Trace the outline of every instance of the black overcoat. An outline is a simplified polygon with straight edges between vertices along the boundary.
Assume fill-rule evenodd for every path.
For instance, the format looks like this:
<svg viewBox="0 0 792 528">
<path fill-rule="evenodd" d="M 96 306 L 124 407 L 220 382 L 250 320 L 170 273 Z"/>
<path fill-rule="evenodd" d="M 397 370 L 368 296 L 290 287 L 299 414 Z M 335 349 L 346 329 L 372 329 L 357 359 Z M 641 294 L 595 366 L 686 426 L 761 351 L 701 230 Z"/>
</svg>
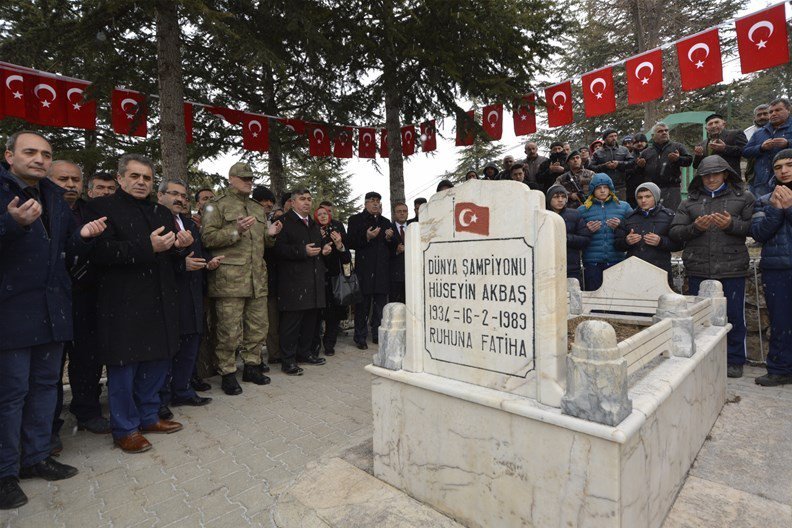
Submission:
<svg viewBox="0 0 792 528">
<path fill-rule="evenodd" d="M 322 238 L 318 225 L 311 218 L 307 227 L 296 213 L 292 210 L 281 217 L 283 227 L 276 239 L 274 250 L 278 275 L 278 310 L 283 311 L 295 311 L 324 308 L 326 304 L 325 285 L 326 268 L 321 253 L 314 257 L 309 257 L 306 252 L 306 245 L 313 243 L 321 248 Z"/>
<path fill-rule="evenodd" d="M 395 229 L 389 219 L 380 215 L 375 216 L 365 211 L 350 217 L 348 233 L 349 247 L 355 251 L 355 269 L 360 285 L 362 294 L 366 295 L 379 294 L 388 294 L 390 290 L 390 266 L 391 250 L 395 236 L 388 241 L 385 233 L 387 229 Z M 368 240 L 366 235 L 367 229 L 380 227 L 381 231 L 375 239 Z"/>
<path fill-rule="evenodd" d="M 212 273 L 205 270 L 187 271 L 185 259 L 181 259 L 176 266 L 176 282 L 179 293 L 179 307 L 180 313 L 179 322 L 181 335 L 203 334 L 203 302 L 206 286 L 206 273 Z M 203 246 L 199 230 L 196 224 L 186 215 L 179 215 L 185 228 L 191 232 L 194 241 L 188 252 L 192 252 L 194 258 L 203 258 L 208 262 L 213 257 Z"/>
</svg>

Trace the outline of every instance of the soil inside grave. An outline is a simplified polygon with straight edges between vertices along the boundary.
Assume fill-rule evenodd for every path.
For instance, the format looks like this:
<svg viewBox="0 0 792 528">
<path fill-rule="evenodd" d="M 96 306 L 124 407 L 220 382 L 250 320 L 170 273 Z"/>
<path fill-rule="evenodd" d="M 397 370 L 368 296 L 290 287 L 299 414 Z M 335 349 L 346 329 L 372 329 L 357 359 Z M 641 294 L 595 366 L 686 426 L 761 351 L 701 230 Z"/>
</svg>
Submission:
<svg viewBox="0 0 792 528">
<path fill-rule="evenodd" d="M 589 320 L 595 320 L 607 322 L 614 328 L 617 338 L 617 342 L 621 342 L 647 328 L 650 325 L 644 325 L 619 321 L 614 319 L 605 319 L 594 317 L 585 317 L 578 317 L 568 320 L 567 330 L 568 340 L 568 351 L 570 351 L 573 343 L 577 326 L 583 322 Z"/>
</svg>

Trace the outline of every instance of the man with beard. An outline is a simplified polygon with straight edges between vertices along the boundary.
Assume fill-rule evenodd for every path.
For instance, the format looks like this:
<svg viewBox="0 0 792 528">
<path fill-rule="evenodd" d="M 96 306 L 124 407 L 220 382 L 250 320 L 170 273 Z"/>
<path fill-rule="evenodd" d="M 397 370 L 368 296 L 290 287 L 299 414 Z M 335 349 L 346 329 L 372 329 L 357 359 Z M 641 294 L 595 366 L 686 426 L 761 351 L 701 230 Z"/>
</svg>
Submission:
<svg viewBox="0 0 792 528">
<path fill-rule="evenodd" d="M 536 185 L 531 185 L 530 179 L 526 176 L 526 180 L 533 189 L 539 190 L 544 193 L 555 183 L 556 179 L 566 171 L 566 155 L 563 148 L 563 143 L 556 141 L 551 144 L 549 158 L 544 161 L 539 169 L 539 173 L 537 177 Z"/>
<path fill-rule="evenodd" d="M 120 187 L 115 194 L 89 201 L 88 210 L 95 217 L 107 217 L 108 228 L 97 241 L 90 254 L 91 261 L 98 269 L 98 336 L 100 355 L 107 367 L 109 402 L 114 443 L 127 453 L 145 452 L 152 447 L 142 433 L 171 433 L 181 430 L 182 424 L 160 419 L 157 414 L 160 406 L 159 391 L 165 381 L 171 359 L 179 348 L 179 310 L 174 268 L 185 256 L 194 239 L 188 230 L 176 233 L 172 215 L 168 209 L 149 202 L 154 179 L 154 164 L 149 158 L 138 154 L 126 154 L 120 158 L 118 166 L 118 182 Z"/>
<path fill-rule="evenodd" d="M 753 125 L 745 129 L 744 134 L 749 142 L 755 132 L 765 126 L 769 121 L 769 104 L 761 104 L 754 108 L 754 116 Z"/>
<path fill-rule="evenodd" d="M 649 181 L 656 184 L 661 190 L 662 205 L 673 211 L 677 209 L 681 201 L 681 168 L 690 166 L 692 162 L 692 157 L 681 143 L 670 141 L 669 128 L 665 123 L 659 122 L 653 128 L 652 145 L 643 150 L 640 155 L 645 161 L 641 162 L 637 159 L 633 173 L 633 178 L 638 177 L 636 188 L 642 183 Z"/>
<path fill-rule="evenodd" d="M 568 202 L 567 207 L 572 208 L 576 208 L 581 205 L 590 192 L 589 185 L 595 173 L 583 167 L 582 158 L 579 151 L 573 151 L 571 155 L 567 158 L 567 166 L 569 170 L 557 178 L 555 185 L 562 185 L 566 190 L 568 194 Z"/>
<path fill-rule="evenodd" d="M 596 173 L 606 173 L 611 179 L 615 187 L 617 197 L 622 201 L 626 201 L 626 179 L 625 172 L 632 164 L 633 158 L 626 147 L 618 144 L 618 135 L 616 130 L 608 128 L 603 132 L 602 137 L 604 143 L 593 154 L 591 170 Z"/>
<path fill-rule="evenodd" d="M 766 125 L 755 132 L 743 151 L 743 156 L 754 160 L 754 177 L 750 183 L 750 191 L 757 196 L 762 196 L 770 192 L 770 183 L 773 178 L 772 160 L 776 154 L 792 145 L 792 117 L 790 117 L 790 109 L 792 105 L 788 99 L 780 98 L 771 102 L 769 106 L 769 121 Z"/>
<path fill-rule="evenodd" d="M 547 160 L 547 158 L 538 154 L 538 144 L 532 141 L 526 143 L 525 148 L 526 159 L 523 163 L 525 174 L 525 182 L 527 183 L 533 188 L 537 186 L 542 164 Z"/>
<path fill-rule="evenodd" d="M 705 120 L 705 125 L 707 133 L 707 139 L 701 144 L 697 145 L 694 149 L 693 167 L 697 168 L 705 156 L 717 154 L 727 161 L 731 167 L 738 175 L 743 174 L 740 163 L 742 156 L 742 151 L 748 141 L 742 131 L 725 129 L 727 124 L 722 115 L 715 113 L 708 116 Z"/>
</svg>

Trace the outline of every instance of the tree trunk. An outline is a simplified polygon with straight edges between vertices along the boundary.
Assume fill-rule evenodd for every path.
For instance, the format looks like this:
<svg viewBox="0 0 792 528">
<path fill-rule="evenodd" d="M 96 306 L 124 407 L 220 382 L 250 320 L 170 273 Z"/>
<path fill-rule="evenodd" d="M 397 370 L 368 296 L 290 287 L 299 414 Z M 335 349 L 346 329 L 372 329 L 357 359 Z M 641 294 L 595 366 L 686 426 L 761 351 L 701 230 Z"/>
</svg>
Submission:
<svg viewBox="0 0 792 528">
<path fill-rule="evenodd" d="M 94 130 L 84 130 L 84 137 L 85 151 L 88 155 L 83 162 L 83 180 L 86 190 L 87 188 L 87 181 L 97 170 L 97 161 L 96 163 L 97 155 L 96 151 L 97 143 L 97 132 Z"/>
<path fill-rule="evenodd" d="M 391 74 L 386 71 L 384 76 L 385 88 L 385 106 L 386 128 L 388 136 L 389 162 L 390 197 L 391 209 L 393 210 L 396 204 L 405 201 L 404 178 L 404 161 L 401 143 L 401 127 L 400 118 L 401 96 Z"/>
<path fill-rule="evenodd" d="M 268 171 L 270 178 L 270 189 L 275 195 L 279 202 L 286 190 L 286 185 L 284 173 L 283 156 L 283 146 L 281 142 L 281 132 L 280 125 L 274 120 L 270 119 L 269 124 L 269 138 L 270 142 L 268 154 Z M 265 95 L 263 106 L 265 113 L 269 115 L 279 115 L 279 109 L 276 101 L 275 86 L 275 82 L 272 70 L 266 67 L 262 73 L 262 78 L 263 90 Z"/>
<path fill-rule="evenodd" d="M 188 180 L 186 137 L 184 119 L 184 90 L 181 60 L 181 35 L 178 20 L 177 3 L 166 0 L 158 0 L 156 6 L 158 75 L 160 98 L 160 122 L 161 134 L 160 139 L 163 179 L 168 180 L 177 178 Z"/>
</svg>

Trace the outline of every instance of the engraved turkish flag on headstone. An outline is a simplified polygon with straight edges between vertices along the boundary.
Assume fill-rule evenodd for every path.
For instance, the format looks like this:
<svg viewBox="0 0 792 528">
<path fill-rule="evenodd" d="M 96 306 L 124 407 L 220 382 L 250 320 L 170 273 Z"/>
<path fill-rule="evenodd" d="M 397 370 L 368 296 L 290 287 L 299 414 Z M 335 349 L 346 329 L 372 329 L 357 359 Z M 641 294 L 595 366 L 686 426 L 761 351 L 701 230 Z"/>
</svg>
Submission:
<svg viewBox="0 0 792 528">
<path fill-rule="evenodd" d="M 475 203 L 469 202 L 460 202 L 455 205 L 454 213 L 455 217 L 455 232 L 470 232 L 481 235 L 489 236 L 489 208 L 476 205 Z"/>
<path fill-rule="evenodd" d="M 6 117 L 26 118 L 26 109 L 24 96 L 25 92 L 24 87 L 24 74 L 17 71 L 4 68 L 0 70 L 0 81 L 2 81 L 0 88 L 3 94 L 2 103 L 2 115 Z"/>
<path fill-rule="evenodd" d="M 243 148 L 250 151 L 265 152 L 269 150 L 269 122 L 266 116 L 254 114 L 244 114 L 242 120 L 242 128 Z"/>
<path fill-rule="evenodd" d="M 420 124 L 421 132 L 422 150 L 425 152 L 435 151 L 437 145 L 436 138 L 436 124 L 435 120 L 430 120 Z"/>
<path fill-rule="evenodd" d="M 556 127 L 566 125 L 573 122 L 573 116 L 571 86 L 571 82 L 567 81 L 545 89 L 545 98 L 547 106 L 548 120 L 549 127 Z"/>
<path fill-rule="evenodd" d="M 534 93 L 523 96 L 517 103 L 513 113 L 514 131 L 516 136 L 532 134 L 536 132 L 537 128 L 536 124 L 535 101 L 536 97 Z"/>
<path fill-rule="evenodd" d="M 353 158 L 353 145 L 352 141 L 353 131 L 351 127 L 344 127 L 339 129 L 338 128 L 334 141 L 333 156 L 337 158 Z"/>
<path fill-rule="evenodd" d="M 502 128 L 503 104 L 498 104 L 492 104 L 484 107 L 482 113 L 483 120 L 482 124 L 485 131 L 492 140 L 500 140 L 502 136 Z"/>
<path fill-rule="evenodd" d="M 581 78 L 585 111 L 587 117 L 595 117 L 615 112 L 616 104 L 612 67 L 607 67 L 595 71 L 584 74 Z"/>
<path fill-rule="evenodd" d="M 60 79 L 32 74 L 26 74 L 24 80 L 24 97 L 26 108 L 26 121 L 45 126 L 62 127 L 66 125 L 66 102 L 64 85 Z"/>
<path fill-rule="evenodd" d="M 401 128 L 401 142 L 403 155 L 406 157 L 414 154 L 415 150 L 415 127 L 412 125 L 408 125 Z"/>
<path fill-rule="evenodd" d="M 723 71 L 718 29 L 713 28 L 680 41 L 676 45 L 678 62 L 681 78 L 682 90 L 689 91 L 705 87 L 723 81 Z"/>
<path fill-rule="evenodd" d="M 785 2 L 737 20 L 735 23 L 742 74 L 754 72 L 790 62 L 789 49 L 785 9 Z"/>
<path fill-rule="evenodd" d="M 63 81 L 63 87 L 65 91 L 66 109 L 66 126 L 90 130 L 95 130 L 96 126 L 96 100 L 93 98 L 88 98 L 85 92 L 91 84 L 87 82 L 69 81 Z"/>
<path fill-rule="evenodd" d="M 358 128 L 358 137 L 359 151 L 358 156 L 361 158 L 367 158 L 371 159 L 376 157 L 376 130 L 373 128 Z"/>
<path fill-rule="evenodd" d="M 628 104 L 639 104 L 662 98 L 663 91 L 662 50 L 656 49 L 627 60 L 625 66 L 627 76 Z"/>
<path fill-rule="evenodd" d="M 147 121 L 146 123 L 147 110 L 145 100 L 145 95 L 139 92 L 120 89 L 114 89 L 112 93 L 111 102 L 111 121 L 114 132 L 121 134 L 142 137 L 147 136 Z"/>
</svg>

